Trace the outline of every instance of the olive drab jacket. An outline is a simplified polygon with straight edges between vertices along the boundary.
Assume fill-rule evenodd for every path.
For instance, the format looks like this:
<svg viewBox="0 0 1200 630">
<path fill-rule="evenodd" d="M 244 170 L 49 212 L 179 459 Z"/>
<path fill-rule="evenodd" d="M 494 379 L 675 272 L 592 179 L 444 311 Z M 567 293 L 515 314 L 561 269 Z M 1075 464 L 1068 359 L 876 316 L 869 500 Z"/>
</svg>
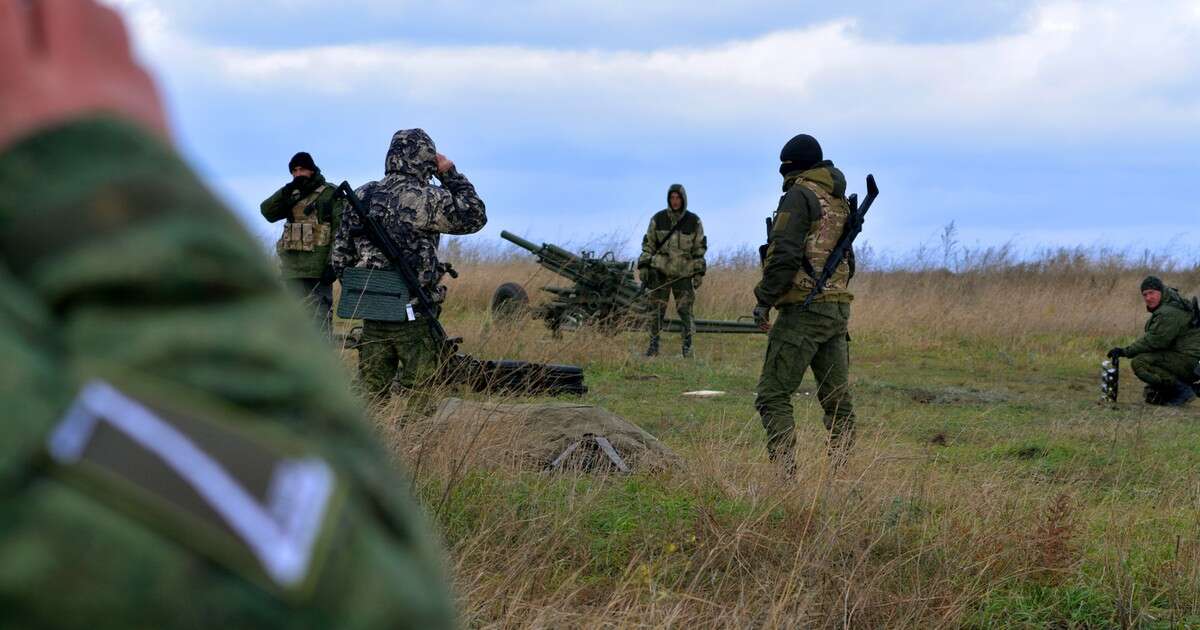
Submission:
<svg viewBox="0 0 1200 630">
<path fill-rule="evenodd" d="M 638 268 L 649 269 L 663 277 L 658 280 L 664 283 L 691 276 L 703 276 L 706 270 L 707 241 L 700 218 L 687 208 L 687 196 L 685 188 L 679 184 L 673 184 L 668 191 L 668 207 L 656 213 L 651 219 L 642 243 L 642 251 L 638 263 Z M 670 210 L 669 199 L 671 192 L 678 192 L 682 199 L 681 208 L 677 211 Z"/>
<path fill-rule="evenodd" d="M 1182 297 L 1176 289 L 1168 288 L 1163 294 L 1162 302 L 1152 313 L 1144 328 L 1144 335 L 1125 348 L 1125 355 L 1131 357 L 1144 353 L 1168 351 L 1180 353 L 1200 360 L 1200 327 L 1193 327 L 1194 316 L 1190 302 Z"/>
<path fill-rule="evenodd" d="M 122 121 L 93 117 L 29 136 L 0 155 L 0 392 L 5 416 L 0 431 L 0 628 L 449 628 L 456 622 L 438 553 L 392 459 L 375 438 L 337 362 L 294 300 L 286 296 L 260 246 L 161 140 Z"/>
<path fill-rule="evenodd" d="M 787 174 L 783 186 L 784 193 L 774 216 L 761 280 L 754 290 L 759 304 L 774 306 L 803 302 L 814 286 L 815 280 L 842 235 L 850 209 L 845 197 L 846 185 L 844 175 L 829 161 L 822 161 L 810 170 Z M 849 303 L 853 298 L 848 286 L 852 271 L 852 256 L 846 256 L 814 302 Z"/>
<path fill-rule="evenodd" d="M 261 214 L 270 222 L 286 220 L 282 233 L 276 244 L 276 251 L 280 261 L 281 271 L 284 278 L 321 278 L 330 263 L 333 237 L 340 223 L 345 204 L 343 200 L 334 200 L 336 186 L 327 182 L 322 174 L 317 172 L 303 189 L 297 189 L 289 184 L 276 191 L 260 205 Z"/>
</svg>

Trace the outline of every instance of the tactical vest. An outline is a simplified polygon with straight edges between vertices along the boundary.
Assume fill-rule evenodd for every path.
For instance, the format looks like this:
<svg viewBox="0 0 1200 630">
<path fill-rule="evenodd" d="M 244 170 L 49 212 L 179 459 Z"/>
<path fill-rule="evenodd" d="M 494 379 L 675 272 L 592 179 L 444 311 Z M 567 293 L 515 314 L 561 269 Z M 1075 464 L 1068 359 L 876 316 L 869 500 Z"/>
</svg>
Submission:
<svg viewBox="0 0 1200 630">
<path fill-rule="evenodd" d="M 828 258 L 831 254 L 843 232 L 850 212 L 849 203 L 843 198 L 835 198 L 815 182 L 799 179 L 795 184 L 802 185 L 817 197 L 822 215 L 811 225 L 805 241 L 805 258 L 807 263 L 797 273 L 793 281 L 795 286 L 793 291 L 806 296 L 815 285 L 815 276 L 819 276 Z M 848 262 L 844 257 L 833 274 L 825 284 L 823 292 L 815 301 L 833 301 L 848 302 L 852 297 L 848 290 L 850 272 Z"/>
<path fill-rule="evenodd" d="M 308 212 L 309 207 L 314 203 L 327 188 L 327 184 L 323 184 L 301 199 L 293 206 L 290 219 L 285 225 L 283 232 L 277 245 L 279 251 L 288 251 L 311 252 L 320 247 L 328 246 L 331 241 L 331 224 L 320 222 L 319 211 Z"/>
</svg>

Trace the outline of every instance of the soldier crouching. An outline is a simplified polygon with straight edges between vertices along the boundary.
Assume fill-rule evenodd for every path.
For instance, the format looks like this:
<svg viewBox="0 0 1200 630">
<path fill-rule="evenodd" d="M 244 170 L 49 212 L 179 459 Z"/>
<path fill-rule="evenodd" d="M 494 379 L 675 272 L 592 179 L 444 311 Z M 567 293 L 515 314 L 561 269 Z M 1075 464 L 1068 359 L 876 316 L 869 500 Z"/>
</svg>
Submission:
<svg viewBox="0 0 1200 630">
<path fill-rule="evenodd" d="M 1145 383 L 1145 401 L 1149 404 L 1175 406 L 1185 405 L 1200 394 L 1200 317 L 1195 300 L 1189 301 L 1183 298 L 1176 288 L 1166 288 L 1163 281 L 1154 276 L 1148 276 L 1141 284 L 1141 293 L 1150 317 L 1145 326 L 1143 335 L 1129 346 L 1112 348 L 1108 353 L 1108 358 L 1129 357 L 1134 374 Z"/>
</svg>

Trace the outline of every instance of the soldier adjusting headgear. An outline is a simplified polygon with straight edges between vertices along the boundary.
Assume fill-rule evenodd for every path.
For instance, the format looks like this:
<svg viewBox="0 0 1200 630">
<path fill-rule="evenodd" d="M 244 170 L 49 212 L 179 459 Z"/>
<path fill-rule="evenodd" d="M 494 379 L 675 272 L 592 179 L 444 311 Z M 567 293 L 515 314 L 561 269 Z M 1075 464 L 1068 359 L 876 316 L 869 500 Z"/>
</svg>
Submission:
<svg viewBox="0 0 1200 630">
<path fill-rule="evenodd" d="M 320 169 L 316 165 L 311 155 L 306 152 L 298 152 L 290 159 L 288 166 L 288 171 L 290 172 L 298 167 L 307 169 L 316 172 L 320 172 Z"/>
<path fill-rule="evenodd" d="M 1161 292 L 1165 292 L 1165 286 L 1162 280 L 1155 276 L 1150 275 L 1143 280 L 1140 286 L 1140 291 L 1153 290 Z"/>
<path fill-rule="evenodd" d="M 780 157 L 781 163 L 780 172 L 783 176 L 792 172 L 808 170 L 823 160 L 823 153 L 821 147 L 815 138 L 807 134 L 800 134 L 795 136 L 787 142 L 781 151 Z"/>
</svg>

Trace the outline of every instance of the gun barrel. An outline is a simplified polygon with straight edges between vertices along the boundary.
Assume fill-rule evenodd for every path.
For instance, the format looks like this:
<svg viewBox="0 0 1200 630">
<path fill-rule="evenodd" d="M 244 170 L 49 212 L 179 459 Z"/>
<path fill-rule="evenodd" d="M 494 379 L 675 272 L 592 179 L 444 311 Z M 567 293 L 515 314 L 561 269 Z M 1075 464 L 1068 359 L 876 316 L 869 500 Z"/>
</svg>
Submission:
<svg viewBox="0 0 1200 630">
<path fill-rule="evenodd" d="M 501 236 L 502 238 L 532 253 L 538 254 L 542 248 L 530 241 L 502 229 Z"/>
</svg>

